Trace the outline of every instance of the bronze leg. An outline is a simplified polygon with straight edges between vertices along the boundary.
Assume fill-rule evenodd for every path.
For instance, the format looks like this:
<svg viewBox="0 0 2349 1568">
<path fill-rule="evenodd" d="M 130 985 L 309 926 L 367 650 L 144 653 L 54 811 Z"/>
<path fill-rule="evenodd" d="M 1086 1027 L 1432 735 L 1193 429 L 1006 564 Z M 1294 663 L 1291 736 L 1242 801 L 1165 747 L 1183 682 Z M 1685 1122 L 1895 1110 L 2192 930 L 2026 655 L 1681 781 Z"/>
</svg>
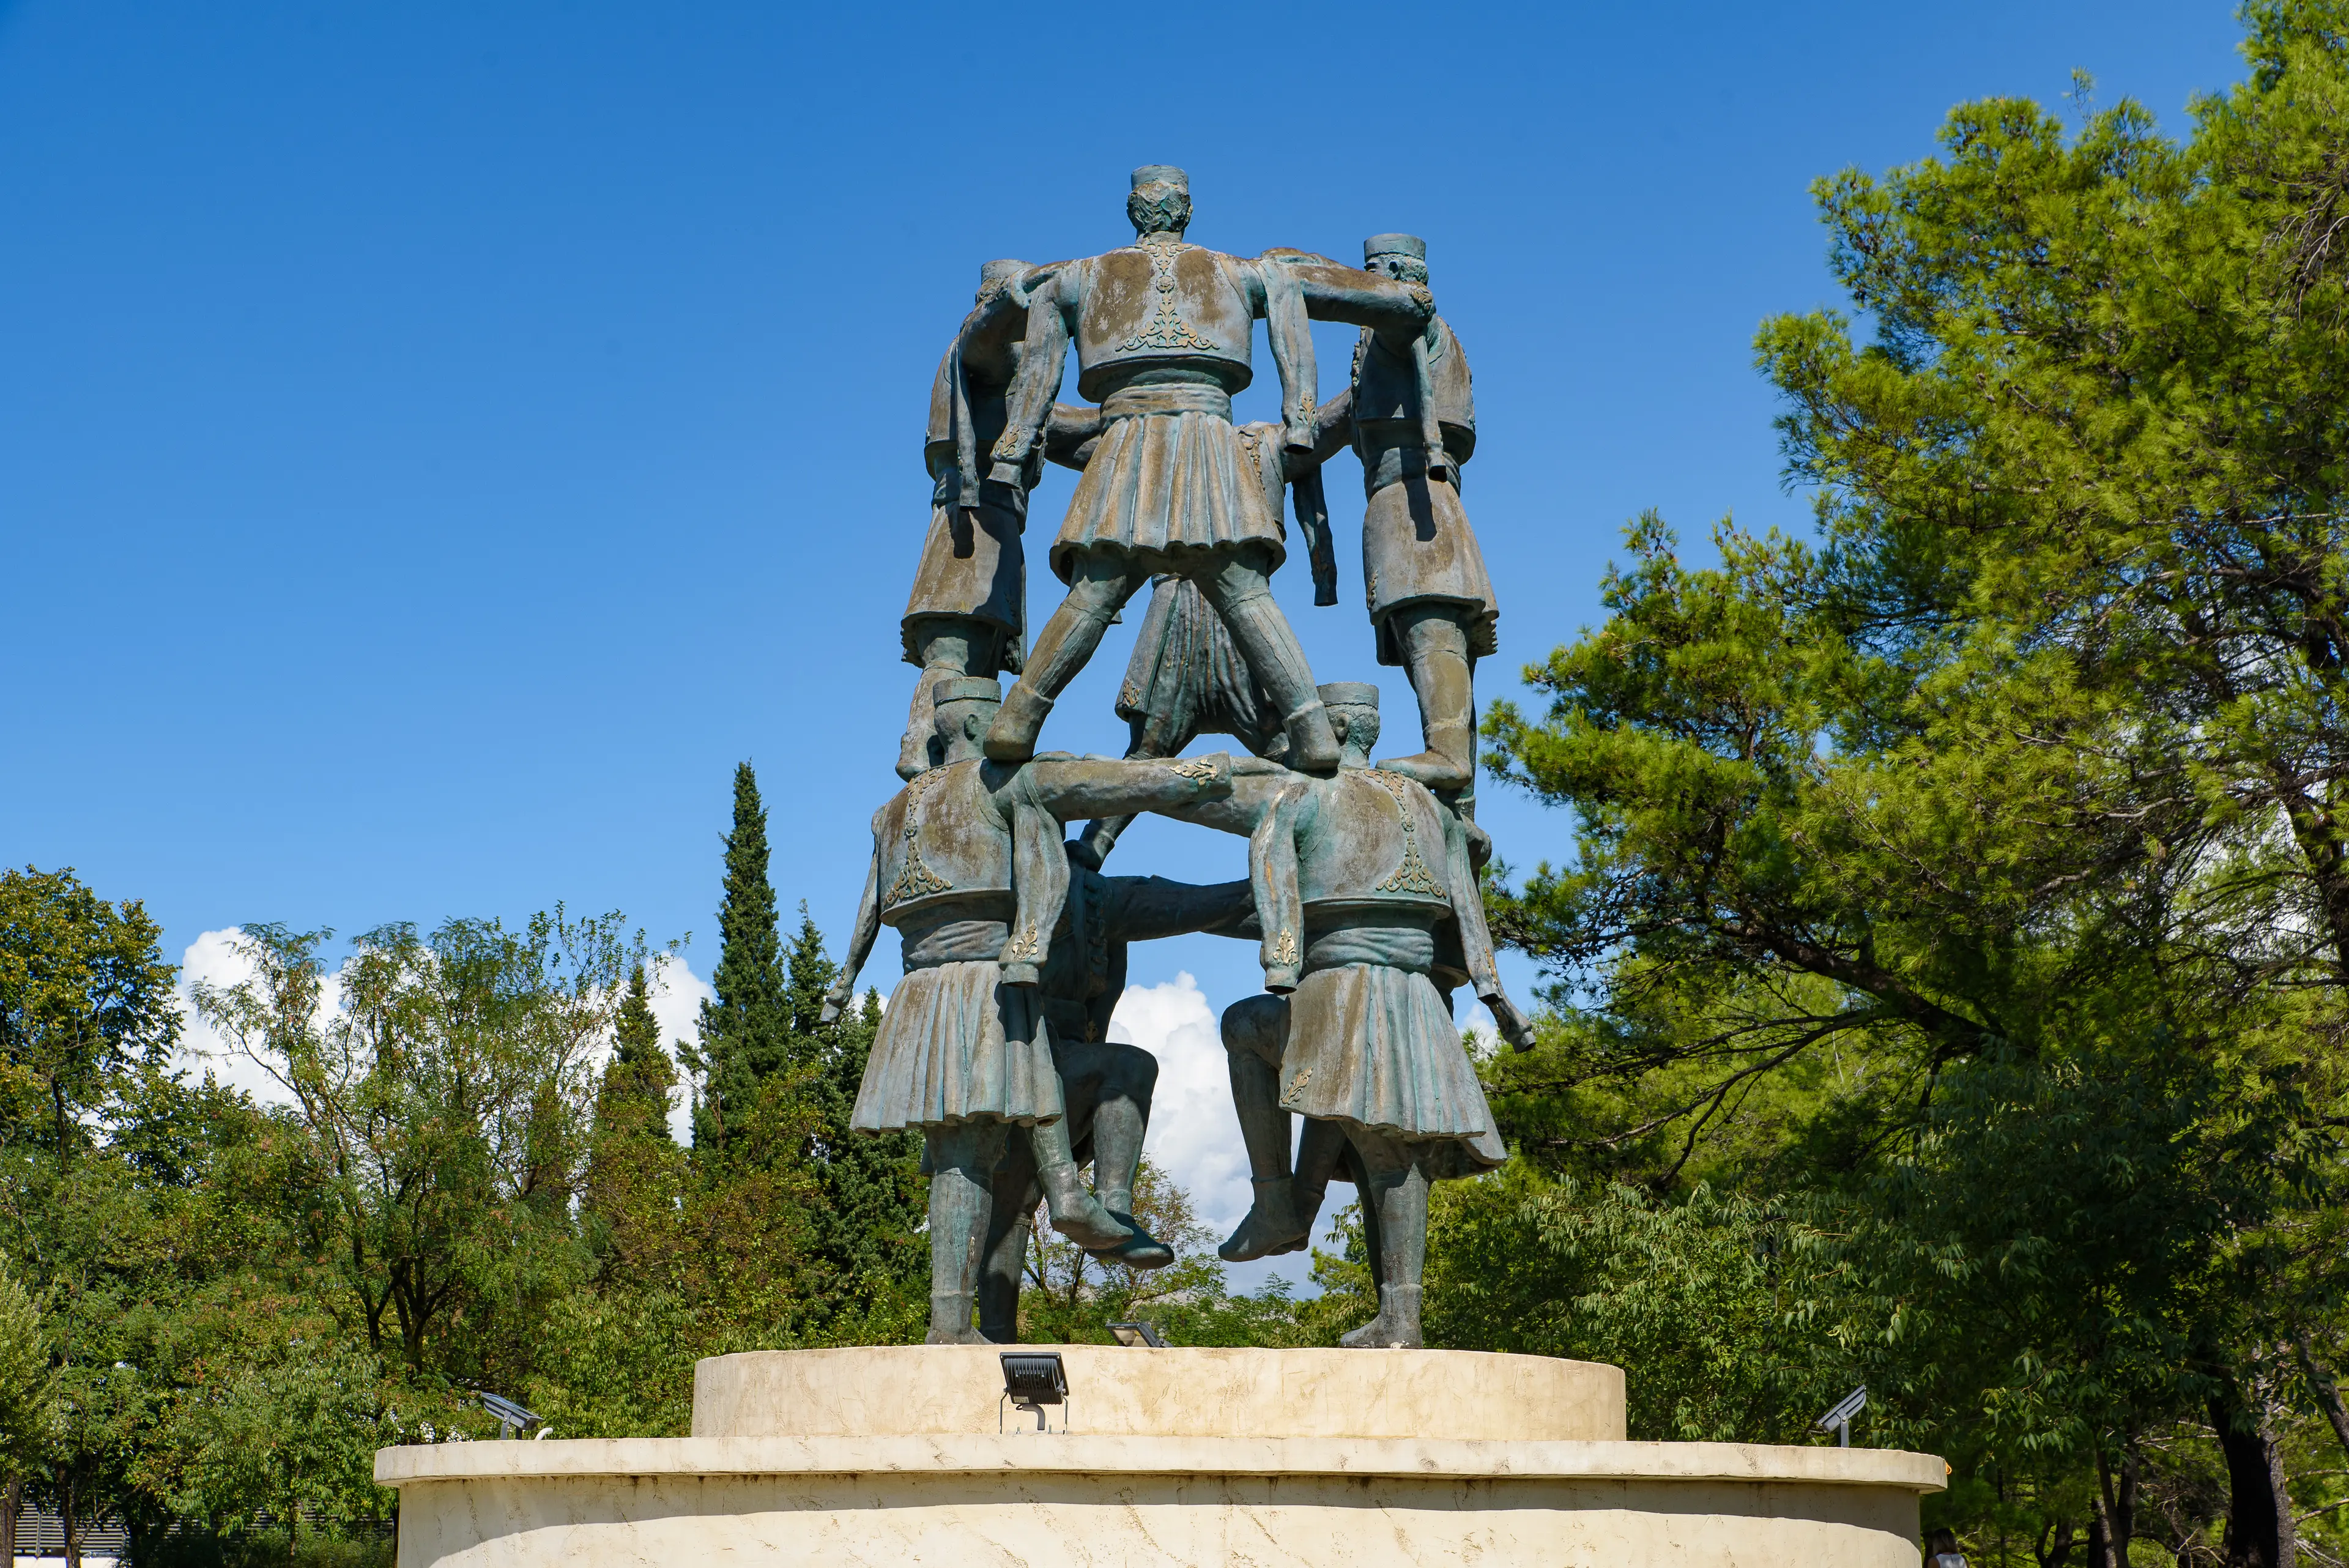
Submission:
<svg viewBox="0 0 2349 1568">
<path fill-rule="evenodd" d="M 1467 813 L 1473 814 L 1473 787 L 1475 760 L 1473 670 L 1464 610 L 1448 603 L 1410 605 L 1393 613 L 1392 625 L 1419 706 L 1425 750 L 1414 756 L 1382 761 L 1379 766 L 1413 778 L 1433 790 L 1471 793 Z"/>
<path fill-rule="evenodd" d="M 1012 1139 L 991 1180 L 991 1211 L 978 1296 L 979 1331 L 987 1340 L 1002 1344 L 1018 1343 L 1018 1303 L 1023 1281 L 1035 1206 L 1040 1199 L 1032 1155 L 1025 1139 Z"/>
<path fill-rule="evenodd" d="M 1299 1218 L 1290 1160 L 1290 1116 L 1279 1104 L 1278 1066 L 1287 1038 L 1288 1004 L 1286 999 L 1264 994 L 1232 1005 L 1222 1014 L 1221 1028 L 1235 1106 L 1251 1166 L 1253 1199 L 1249 1213 L 1217 1250 L 1226 1261 L 1238 1262 L 1295 1250 L 1304 1241 L 1310 1221 Z"/>
<path fill-rule="evenodd" d="M 990 1222 L 992 1177 L 1005 1149 L 1005 1128 L 1000 1123 L 970 1123 L 925 1128 L 933 1173 L 928 1204 L 932 1261 L 930 1343 L 958 1344 L 986 1343 L 972 1324 L 975 1289 Z"/>
<path fill-rule="evenodd" d="M 1340 753 L 1300 644 L 1268 588 L 1269 552 L 1254 545 L 1240 548 L 1195 580 L 1224 622 L 1253 673 L 1282 715 L 1289 741 L 1288 765 L 1303 772 L 1325 774 L 1335 773 Z"/>
<path fill-rule="evenodd" d="M 1088 662 L 1110 623 L 1149 575 L 1120 551 L 1097 549 L 1080 554 L 1067 597 L 1044 626 L 1026 659 L 1021 674 L 989 730 L 984 747 L 987 757 L 999 762 L 1025 762 L 1033 756 L 1037 739 L 1054 701 Z"/>
<path fill-rule="evenodd" d="M 1429 1180 L 1414 1146 L 1390 1136 L 1358 1129 L 1350 1139 L 1361 1158 L 1365 1183 L 1361 1189 L 1366 1229 L 1374 1222 L 1379 1311 L 1371 1321 L 1340 1337 L 1342 1346 L 1422 1348 L 1421 1311 L 1429 1194 Z"/>
</svg>

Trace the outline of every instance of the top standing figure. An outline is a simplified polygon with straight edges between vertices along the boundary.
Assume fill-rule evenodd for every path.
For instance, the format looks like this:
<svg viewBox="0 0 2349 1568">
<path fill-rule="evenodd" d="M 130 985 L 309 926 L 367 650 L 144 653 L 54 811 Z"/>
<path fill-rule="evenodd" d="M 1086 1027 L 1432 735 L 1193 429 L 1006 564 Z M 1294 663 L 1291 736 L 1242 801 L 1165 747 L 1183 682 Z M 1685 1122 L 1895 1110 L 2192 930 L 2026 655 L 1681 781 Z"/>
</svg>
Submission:
<svg viewBox="0 0 2349 1568">
<path fill-rule="evenodd" d="M 1123 604 L 1154 574 L 1176 573 L 1196 582 L 1277 707 L 1288 738 L 1290 765 L 1312 773 L 1334 772 L 1340 753 L 1305 657 L 1267 581 L 1286 556 L 1282 527 L 1230 421 L 1230 396 L 1250 384 L 1253 321 L 1264 318 L 1282 384 L 1283 446 L 1309 465 L 1317 397 L 1309 317 L 1350 322 L 1391 337 L 1405 358 L 1434 312 L 1428 288 L 1289 250 L 1245 260 L 1185 243 L 1192 205 L 1184 171 L 1154 164 L 1134 171 L 1126 209 L 1138 236 L 1131 246 L 1056 266 L 1030 293 L 1028 330 L 991 477 L 1016 484 L 1049 425 L 1070 342 L 1078 348 L 1080 396 L 1099 402 L 1104 425 L 1048 559 L 1071 591 L 1039 634 L 1018 682 L 985 740 L 987 755 L 1008 763 L 1030 757 L 1053 701 L 1081 669 Z"/>
</svg>

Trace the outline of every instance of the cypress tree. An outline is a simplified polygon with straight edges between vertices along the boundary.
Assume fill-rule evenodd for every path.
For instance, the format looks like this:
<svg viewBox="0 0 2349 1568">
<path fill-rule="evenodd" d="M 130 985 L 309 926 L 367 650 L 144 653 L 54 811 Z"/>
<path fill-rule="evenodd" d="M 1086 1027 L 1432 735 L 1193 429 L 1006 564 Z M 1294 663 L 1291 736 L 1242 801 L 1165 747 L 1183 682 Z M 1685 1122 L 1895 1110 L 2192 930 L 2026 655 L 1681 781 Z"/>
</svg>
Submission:
<svg viewBox="0 0 2349 1568">
<path fill-rule="evenodd" d="M 659 1040 L 659 1025 L 650 1008 L 647 978 L 643 963 L 636 964 L 616 1020 L 616 1049 L 605 1074 L 596 1112 L 598 1127 L 613 1127 L 667 1138 L 668 1094 L 676 1076 L 675 1068 Z"/>
<path fill-rule="evenodd" d="M 750 763 L 743 762 L 736 769 L 732 830 L 725 837 L 725 879 L 719 918 L 720 950 L 712 981 L 716 999 L 702 1005 L 700 1057 L 707 1077 L 693 1119 L 696 1147 L 713 1147 L 724 1142 L 729 1114 L 746 1114 L 760 1081 L 787 1067 L 791 1054 L 791 1023 L 784 1002 L 784 980 L 775 898 L 770 880 L 766 815 Z"/>
</svg>

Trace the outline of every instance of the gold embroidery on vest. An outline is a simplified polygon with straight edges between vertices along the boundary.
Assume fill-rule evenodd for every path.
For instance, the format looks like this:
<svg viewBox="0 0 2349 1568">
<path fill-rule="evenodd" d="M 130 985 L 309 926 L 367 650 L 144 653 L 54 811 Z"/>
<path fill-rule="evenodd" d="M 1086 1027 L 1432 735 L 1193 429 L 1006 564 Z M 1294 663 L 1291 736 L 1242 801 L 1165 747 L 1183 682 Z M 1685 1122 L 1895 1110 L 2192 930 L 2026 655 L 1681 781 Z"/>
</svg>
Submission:
<svg viewBox="0 0 2349 1568">
<path fill-rule="evenodd" d="M 905 860 L 899 873 L 882 898 L 885 909 L 908 900 L 950 890 L 951 884 L 927 868 L 920 852 L 918 810 L 925 794 L 942 776 L 943 769 L 934 769 L 919 775 L 907 786 L 902 835 L 905 847 Z"/>
<path fill-rule="evenodd" d="M 1174 302 L 1176 284 L 1174 273 L 1174 261 L 1181 252 L 1190 247 L 1169 236 L 1151 235 L 1136 243 L 1151 258 L 1154 289 L 1158 298 L 1156 314 L 1145 328 L 1121 343 L 1121 353 L 1147 348 L 1215 350 L 1218 346 L 1197 332 L 1177 314 Z"/>
<path fill-rule="evenodd" d="M 1384 790 L 1395 804 L 1404 834 L 1404 857 L 1402 864 L 1392 875 L 1376 886 L 1374 891 L 1446 896 L 1446 889 L 1435 881 L 1421 855 L 1406 792 L 1407 782 L 1396 775 L 1374 770 L 1364 770 L 1361 774 Z"/>
</svg>

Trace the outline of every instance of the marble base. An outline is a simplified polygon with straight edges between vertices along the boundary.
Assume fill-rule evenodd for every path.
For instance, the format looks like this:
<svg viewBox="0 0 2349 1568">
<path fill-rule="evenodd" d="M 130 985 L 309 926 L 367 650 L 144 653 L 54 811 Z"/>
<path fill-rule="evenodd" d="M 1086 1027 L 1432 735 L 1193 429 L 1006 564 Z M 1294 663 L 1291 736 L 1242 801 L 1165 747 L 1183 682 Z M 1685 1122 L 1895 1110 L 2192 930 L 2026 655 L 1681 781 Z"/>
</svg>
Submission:
<svg viewBox="0 0 2349 1568">
<path fill-rule="evenodd" d="M 698 1367 L 692 1438 L 464 1443 L 382 1450 L 377 1479 L 401 1490 L 399 1564 L 610 1568 L 721 1562 L 795 1564 L 992 1563 L 1344 1565 L 1365 1563 L 1624 1565 L 1657 1563 L 1745 1568 L 1915 1568 L 1919 1494 L 1940 1488 L 1946 1469 L 1932 1457 L 1883 1450 L 1623 1442 L 1620 1372 L 1586 1364 L 1445 1352 L 1164 1351 L 1065 1347 L 1071 1431 L 996 1430 L 996 1352 L 970 1347 L 895 1347 L 719 1358 Z"/>
</svg>

